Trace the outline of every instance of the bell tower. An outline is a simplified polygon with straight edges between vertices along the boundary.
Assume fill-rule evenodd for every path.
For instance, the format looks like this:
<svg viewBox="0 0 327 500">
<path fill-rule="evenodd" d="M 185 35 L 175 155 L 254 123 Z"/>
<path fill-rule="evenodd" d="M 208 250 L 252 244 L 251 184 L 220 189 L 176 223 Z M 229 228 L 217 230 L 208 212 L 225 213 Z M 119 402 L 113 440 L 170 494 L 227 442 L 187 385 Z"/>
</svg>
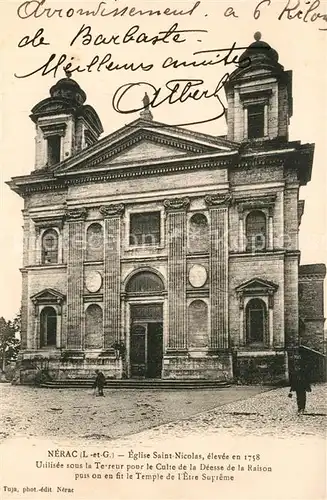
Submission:
<svg viewBox="0 0 327 500">
<path fill-rule="evenodd" d="M 103 131 L 101 122 L 94 108 L 89 105 L 85 105 L 86 95 L 77 82 L 70 78 L 70 73 L 66 72 L 66 77 L 58 81 L 50 90 L 50 97 L 45 99 L 40 102 L 32 109 L 30 117 L 36 126 L 35 169 L 50 167 L 72 156 L 78 152 L 96 142 Z"/>
<path fill-rule="evenodd" d="M 276 139 L 288 141 L 288 134 L 289 120 L 292 115 L 292 71 L 284 71 L 283 67 L 278 61 L 279 57 L 277 51 L 272 48 L 265 42 L 261 40 L 261 33 L 257 32 L 254 36 L 255 40 L 239 58 L 239 67 L 233 72 L 225 86 L 228 108 L 227 118 L 228 130 L 227 139 L 237 142 L 252 141 L 263 141 Z"/>
</svg>

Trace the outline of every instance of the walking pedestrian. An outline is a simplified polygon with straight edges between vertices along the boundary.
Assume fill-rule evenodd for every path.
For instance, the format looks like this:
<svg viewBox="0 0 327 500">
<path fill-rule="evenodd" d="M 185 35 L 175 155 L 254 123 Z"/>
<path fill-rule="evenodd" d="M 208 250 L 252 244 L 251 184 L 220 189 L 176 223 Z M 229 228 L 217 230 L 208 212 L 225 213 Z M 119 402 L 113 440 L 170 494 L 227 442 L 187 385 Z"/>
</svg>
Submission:
<svg viewBox="0 0 327 500">
<path fill-rule="evenodd" d="M 293 373 L 290 378 L 290 383 L 291 381 L 290 388 L 289 397 L 292 397 L 292 392 L 296 393 L 297 404 L 298 408 L 298 414 L 303 414 L 305 410 L 306 404 L 306 393 L 311 391 L 309 379 L 306 371 L 303 366 L 298 366 Z"/>
<path fill-rule="evenodd" d="M 98 396 L 104 396 L 104 392 L 103 391 L 105 383 L 105 378 L 104 374 L 100 371 L 95 369 L 96 377 L 93 388 L 94 387 L 95 391 L 97 388 L 98 392 Z"/>
</svg>

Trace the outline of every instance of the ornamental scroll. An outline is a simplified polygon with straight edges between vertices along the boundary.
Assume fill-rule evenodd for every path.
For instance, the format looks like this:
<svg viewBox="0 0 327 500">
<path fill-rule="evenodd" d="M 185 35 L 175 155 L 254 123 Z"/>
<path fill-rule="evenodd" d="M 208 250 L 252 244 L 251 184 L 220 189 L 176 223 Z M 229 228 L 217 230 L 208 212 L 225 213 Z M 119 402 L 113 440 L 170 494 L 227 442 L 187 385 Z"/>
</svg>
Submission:
<svg viewBox="0 0 327 500">
<path fill-rule="evenodd" d="M 68 209 L 66 213 L 66 218 L 71 221 L 76 221 L 85 220 L 85 219 L 87 215 L 87 209 L 83 207 L 79 208 Z"/>
<path fill-rule="evenodd" d="M 121 204 L 114 204 L 105 206 L 101 206 L 99 209 L 100 214 L 105 218 L 110 217 L 114 217 L 121 216 L 124 212 L 125 209 L 124 204 L 120 203 Z"/>
<path fill-rule="evenodd" d="M 217 194 L 210 194 L 205 196 L 205 202 L 209 208 L 214 208 L 218 207 L 222 205 L 228 206 L 232 203 L 233 199 L 231 194 L 229 193 L 220 194 L 216 193 Z"/>
<path fill-rule="evenodd" d="M 168 199 L 164 200 L 164 206 L 167 212 L 168 211 L 182 211 L 187 210 L 190 204 L 190 200 L 187 196 L 183 198 L 176 198 Z"/>
</svg>

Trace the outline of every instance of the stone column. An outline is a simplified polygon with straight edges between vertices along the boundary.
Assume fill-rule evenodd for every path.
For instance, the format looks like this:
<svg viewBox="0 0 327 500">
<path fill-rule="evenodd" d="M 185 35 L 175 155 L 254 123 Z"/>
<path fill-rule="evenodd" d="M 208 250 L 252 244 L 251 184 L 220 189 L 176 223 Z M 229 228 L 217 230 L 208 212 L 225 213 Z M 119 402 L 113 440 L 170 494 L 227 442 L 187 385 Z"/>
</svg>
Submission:
<svg viewBox="0 0 327 500">
<path fill-rule="evenodd" d="M 67 214 L 68 228 L 68 250 L 67 273 L 68 282 L 67 293 L 67 349 L 81 349 L 83 340 L 82 330 L 83 326 L 82 317 L 83 319 L 83 288 L 84 290 L 83 275 L 84 243 L 84 236 L 86 209 L 82 208 L 69 210 Z"/>
<path fill-rule="evenodd" d="M 187 345 L 186 332 L 186 271 L 186 238 L 187 240 L 186 227 L 187 223 L 186 216 L 186 211 L 190 203 L 189 198 L 176 198 L 163 201 L 167 213 L 166 228 L 168 255 L 168 326 L 167 353 L 173 353 L 186 352 Z"/>
<path fill-rule="evenodd" d="M 228 316 L 228 207 L 231 200 L 231 195 L 207 195 L 205 200 L 210 212 L 211 225 L 210 230 L 210 255 L 209 259 L 210 279 L 211 323 L 211 327 L 209 343 L 209 349 L 213 351 L 220 349 L 227 349 L 229 345 Z"/>
<path fill-rule="evenodd" d="M 29 330 L 28 326 L 31 322 L 28 316 L 28 304 L 29 300 L 28 293 L 28 272 L 25 268 L 21 270 L 22 280 L 22 288 L 21 311 L 21 349 L 23 350 L 28 348 L 29 346 L 28 338 L 29 334 Z"/>
<path fill-rule="evenodd" d="M 245 241 L 244 234 L 244 224 L 243 213 L 242 213 L 240 214 L 239 215 L 239 252 L 243 252 L 245 251 L 244 244 L 244 239 Z"/>
<path fill-rule="evenodd" d="M 115 351 L 111 348 L 115 341 L 119 341 L 120 337 L 121 321 L 120 287 L 121 277 L 120 249 L 121 245 L 121 217 L 124 212 L 124 204 L 108 205 L 100 207 L 100 212 L 104 218 L 104 274 L 103 293 L 104 315 L 104 349 Z"/>
<path fill-rule="evenodd" d="M 40 309 L 38 303 L 35 301 L 31 301 L 33 302 L 34 310 L 34 321 L 33 328 L 34 326 L 33 334 L 31 337 L 29 344 L 27 347 L 36 350 L 40 348 Z"/>
<path fill-rule="evenodd" d="M 268 124 L 268 106 L 266 103 L 264 106 L 264 135 L 265 137 L 269 135 Z"/>
<path fill-rule="evenodd" d="M 57 311 L 57 323 L 56 342 L 56 348 L 60 349 L 63 345 L 62 332 L 62 304 L 58 302 L 58 305 L 56 309 Z"/>
<path fill-rule="evenodd" d="M 244 297 L 242 293 L 238 296 L 239 300 L 239 346 L 242 347 L 245 345 L 244 316 Z"/>
<path fill-rule="evenodd" d="M 268 209 L 268 241 L 267 248 L 271 250 L 273 249 L 274 245 L 274 241 L 273 222 L 273 208 L 271 205 Z"/>
</svg>

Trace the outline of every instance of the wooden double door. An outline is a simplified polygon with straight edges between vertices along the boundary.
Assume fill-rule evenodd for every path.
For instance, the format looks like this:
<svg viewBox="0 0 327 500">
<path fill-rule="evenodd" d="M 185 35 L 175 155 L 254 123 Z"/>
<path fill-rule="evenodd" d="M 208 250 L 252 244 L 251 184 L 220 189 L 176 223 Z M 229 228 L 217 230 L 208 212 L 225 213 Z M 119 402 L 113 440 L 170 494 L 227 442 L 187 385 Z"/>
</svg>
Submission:
<svg viewBox="0 0 327 500">
<path fill-rule="evenodd" d="M 142 306 L 136 306 L 137 308 L 132 308 L 132 319 L 130 331 L 130 356 L 131 378 L 161 378 L 163 354 L 163 324 L 161 319 L 162 313 L 162 308 L 150 308 L 147 306 L 142 309 Z"/>
</svg>

